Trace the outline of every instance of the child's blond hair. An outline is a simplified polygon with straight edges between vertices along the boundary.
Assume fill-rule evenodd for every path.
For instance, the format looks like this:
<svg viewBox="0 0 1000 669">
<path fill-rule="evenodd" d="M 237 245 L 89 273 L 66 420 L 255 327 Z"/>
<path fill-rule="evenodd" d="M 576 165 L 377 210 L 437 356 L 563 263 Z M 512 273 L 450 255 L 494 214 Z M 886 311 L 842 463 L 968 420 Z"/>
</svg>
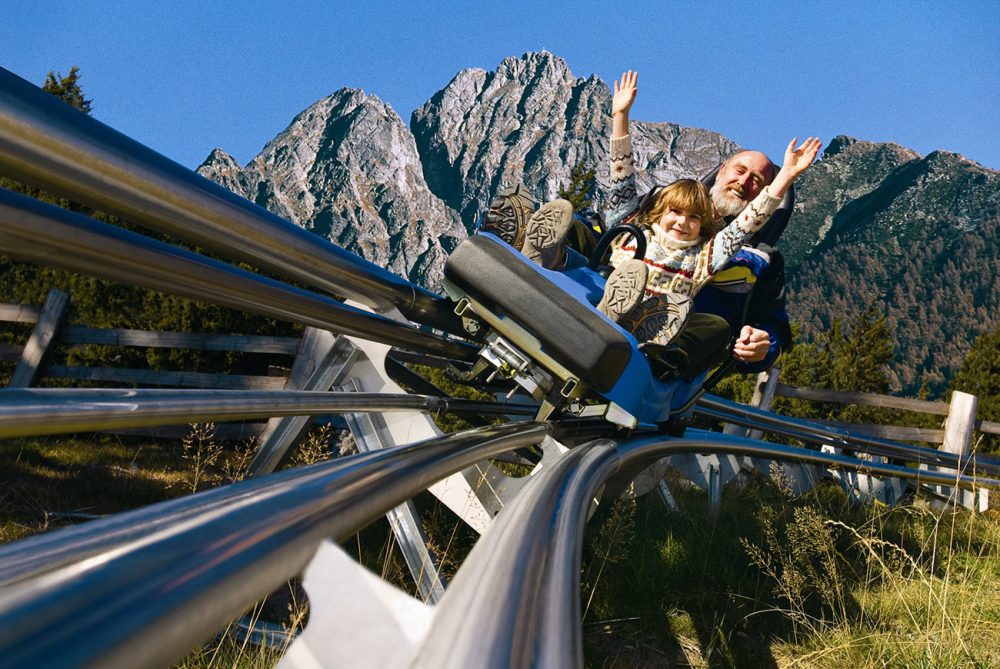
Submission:
<svg viewBox="0 0 1000 669">
<path fill-rule="evenodd" d="M 639 215 L 639 222 L 643 225 L 652 227 L 656 225 L 667 210 L 673 207 L 700 216 L 700 237 L 707 239 L 713 236 L 716 231 L 714 216 L 714 211 L 709 190 L 704 184 L 699 181 L 691 179 L 680 179 L 663 188 L 655 194 L 647 208 Z"/>
</svg>

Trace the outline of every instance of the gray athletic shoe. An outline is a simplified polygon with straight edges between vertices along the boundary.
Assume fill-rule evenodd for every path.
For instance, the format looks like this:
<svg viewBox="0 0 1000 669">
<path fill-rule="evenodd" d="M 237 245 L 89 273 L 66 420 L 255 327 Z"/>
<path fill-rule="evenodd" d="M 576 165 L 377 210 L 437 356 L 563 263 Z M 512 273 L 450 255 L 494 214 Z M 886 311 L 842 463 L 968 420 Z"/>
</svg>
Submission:
<svg viewBox="0 0 1000 669">
<path fill-rule="evenodd" d="M 606 281 L 603 297 L 596 307 L 602 314 L 617 323 L 639 305 L 643 299 L 648 270 L 646 264 L 640 260 L 631 259 L 621 263 L 611 274 Z"/>
<path fill-rule="evenodd" d="M 669 344 L 685 324 L 693 311 L 691 298 L 674 293 L 656 294 L 642 300 L 639 305 L 619 321 L 619 325 L 633 334 L 639 342 L 649 342 L 661 345 Z"/>
<path fill-rule="evenodd" d="M 481 230 L 495 234 L 516 249 L 520 249 L 523 243 L 529 218 L 537 208 L 537 204 L 523 184 L 518 184 L 512 187 L 502 190 L 490 204 L 489 208 L 483 218 Z"/>
<path fill-rule="evenodd" d="M 529 219 L 521 252 L 529 259 L 547 269 L 561 268 L 565 260 L 564 241 L 571 228 L 573 211 L 571 203 L 562 199 L 557 199 L 542 206 Z"/>
</svg>

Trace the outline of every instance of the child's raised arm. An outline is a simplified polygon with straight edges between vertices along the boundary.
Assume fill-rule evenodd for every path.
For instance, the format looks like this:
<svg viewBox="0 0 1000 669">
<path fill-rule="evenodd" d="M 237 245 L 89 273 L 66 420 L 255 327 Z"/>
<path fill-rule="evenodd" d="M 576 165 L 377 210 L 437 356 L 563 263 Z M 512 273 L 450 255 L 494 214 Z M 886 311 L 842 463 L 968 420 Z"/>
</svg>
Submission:
<svg viewBox="0 0 1000 669">
<path fill-rule="evenodd" d="M 628 134 L 629 111 L 634 101 L 637 91 L 637 79 L 638 73 L 628 69 L 621 77 L 621 82 L 615 79 L 612 103 L 612 118 L 613 122 L 612 133 L 612 139 L 622 137 Z"/>
</svg>

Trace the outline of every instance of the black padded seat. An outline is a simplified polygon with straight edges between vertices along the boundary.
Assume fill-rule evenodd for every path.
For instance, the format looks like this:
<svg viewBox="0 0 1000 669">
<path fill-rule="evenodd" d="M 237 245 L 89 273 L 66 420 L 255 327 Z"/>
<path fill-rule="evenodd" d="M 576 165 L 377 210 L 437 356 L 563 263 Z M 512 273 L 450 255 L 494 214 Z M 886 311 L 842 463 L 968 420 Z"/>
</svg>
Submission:
<svg viewBox="0 0 1000 669">
<path fill-rule="evenodd" d="M 601 392 L 609 391 L 627 366 L 632 353 L 632 346 L 622 333 L 600 316 L 593 308 L 581 303 L 539 274 L 524 257 L 486 236 L 475 236 L 462 242 L 449 257 L 444 269 L 445 277 L 499 315 L 506 315 L 539 339 L 546 353 L 578 375 L 581 380 Z"/>
</svg>

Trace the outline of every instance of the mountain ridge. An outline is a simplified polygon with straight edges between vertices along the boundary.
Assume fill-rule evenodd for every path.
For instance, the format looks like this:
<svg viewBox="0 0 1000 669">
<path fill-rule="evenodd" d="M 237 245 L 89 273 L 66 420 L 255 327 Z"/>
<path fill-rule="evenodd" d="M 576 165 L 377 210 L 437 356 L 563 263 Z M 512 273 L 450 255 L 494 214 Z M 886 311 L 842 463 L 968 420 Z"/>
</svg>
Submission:
<svg viewBox="0 0 1000 669">
<path fill-rule="evenodd" d="M 597 170 L 596 207 L 607 190 L 610 89 L 597 76 L 575 77 L 564 60 L 545 51 L 504 58 L 495 69 L 465 68 L 412 113 L 408 127 L 389 105 L 360 89 L 340 89 L 302 111 L 243 168 L 220 148 L 213 151 L 198 171 L 274 212 L 418 283 L 436 290 L 447 253 L 474 228 L 478 215 L 501 188 L 521 181 L 541 202 L 555 197 L 576 164 L 587 163 Z M 923 156 L 909 148 L 839 135 L 831 141 L 818 162 L 796 182 L 797 209 L 780 243 L 788 264 L 789 312 L 809 338 L 828 326 L 833 310 L 849 318 L 874 298 L 898 329 L 913 328 L 903 304 L 912 299 L 932 300 L 924 292 L 903 290 L 898 277 L 878 267 L 897 267 L 910 283 L 946 264 L 953 247 L 937 239 L 950 230 L 958 241 L 984 227 L 990 238 L 1000 205 L 1000 173 L 950 152 L 936 151 Z M 716 132 L 669 123 L 634 120 L 630 126 L 640 189 L 708 172 L 740 146 Z M 927 380 L 936 391 L 957 367 L 956 354 L 922 353 L 920 343 L 901 335 L 893 374 L 898 388 L 911 392 Z M 968 349 L 975 334 L 998 323 L 990 312 L 965 332 L 955 329 L 970 309 L 952 314 L 944 303 L 922 322 L 933 322 L 960 352 Z M 950 289 L 971 292 L 980 303 L 995 304 L 979 282 L 966 280 L 976 269 L 963 266 L 963 279 Z M 996 256 L 979 255 L 983 275 L 1000 274 Z M 963 294 L 948 302 L 958 309 L 965 303 Z"/>
</svg>

